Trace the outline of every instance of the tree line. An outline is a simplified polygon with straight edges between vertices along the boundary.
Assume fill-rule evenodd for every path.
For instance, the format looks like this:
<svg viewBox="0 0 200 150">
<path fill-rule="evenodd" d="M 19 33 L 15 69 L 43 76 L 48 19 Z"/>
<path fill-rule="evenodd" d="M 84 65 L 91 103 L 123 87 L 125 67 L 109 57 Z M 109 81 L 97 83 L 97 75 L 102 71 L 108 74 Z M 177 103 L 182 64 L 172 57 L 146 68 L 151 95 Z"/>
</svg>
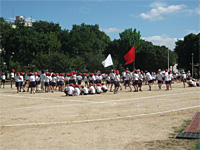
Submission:
<svg viewBox="0 0 200 150">
<path fill-rule="evenodd" d="M 156 71 L 158 68 L 163 69 L 168 68 L 168 51 L 170 58 L 170 66 L 175 65 L 177 58 L 180 65 L 180 67 L 185 69 L 188 68 L 189 64 L 183 64 L 179 59 L 184 61 L 183 55 L 181 55 L 184 50 L 185 46 L 181 46 L 184 41 L 177 41 L 175 51 L 170 50 L 164 46 L 158 46 L 154 45 L 150 42 L 141 39 L 141 33 L 135 29 L 130 28 L 125 30 L 119 34 L 120 38 L 112 41 L 108 35 L 99 29 L 99 25 L 87 25 L 83 23 L 80 25 L 73 25 L 71 30 L 62 30 L 59 24 L 57 23 L 42 21 L 33 22 L 32 27 L 26 26 L 24 20 L 15 23 L 17 28 L 13 28 L 11 24 L 5 21 L 5 19 L 1 16 L 0 21 L 1 31 L 0 29 L 1 40 L 0 65 L 1 71 L 5 70 L 9 71 L 13 68 L 18 71 L 26 71 L 41 70 L 47 68 L 51 71 L 56 72 L 70 72 L 74 70 L 82 72 L 93 72 L 99 70 L 106 72 L 108 72 L 112 69 L 117 69 L 121 71 L 128 67 L 131 71 L 133 68 L 133 64 L 125 65 L 124 55 L 130 50 L 134 44 L 136 53 L 135 56 L 136 60 L 135 63 L 135 67 L 144 70 Z M 187 42 L 190 46 L 186 47 L 190 50 L 194 48 L 198 49 L 199 43 L 199 35 L 194 35 L 187 37 Z M 106 68 L 103 67 L 101 63 L 106 58 L 108 54 L 112 55 L 114 65 Z M 196 38 L 197 42 L 194 42 L 192 38 Z M 195 56 L 198 55 L 194 49 Z M 196 63 L 198 58 L 195 57 Z"/>
</svg>

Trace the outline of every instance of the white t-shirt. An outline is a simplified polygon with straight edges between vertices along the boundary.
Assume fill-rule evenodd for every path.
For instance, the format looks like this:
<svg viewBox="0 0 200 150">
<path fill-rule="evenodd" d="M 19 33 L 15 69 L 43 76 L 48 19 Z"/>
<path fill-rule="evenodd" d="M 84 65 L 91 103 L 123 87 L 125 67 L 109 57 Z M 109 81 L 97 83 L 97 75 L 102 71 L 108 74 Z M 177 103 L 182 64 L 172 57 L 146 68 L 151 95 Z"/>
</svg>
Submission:
<svg viewBox="0 0 200 150">
<path fill-rule="evenodd" d="M 14 73 L 13 72 L 10 74 L 13 79 L 14 77 Z"/>
<path fill-rule="evenodd" d="M 103 90 L 104 89 L 106 89 L 108 88 L 104 85 L 102 85 Z"/>
<path fill-rule="evenodd" d="M 125 76 L 125 80 L 130 80 L 131 79 L 131 75 L 127 73 Z"/>
<path fill-rule="evenodd" d="M 15 82 L 20 82 L 20 76 L 15 76 Z"/>
<path fill-rule="evenodd" d="M 88 89 L 85 87 L 84 87 L 80 90 L 82 90 L 84 94 L 88 94 Z"/>
<path fill-rule="evenodd" d="M 150 73 L 148 72 L 146 75 L 146 77 L 148 80 L 149 81 L 153 79 Z"/>
<path fill-rule="evenodd" d="M 45 76 L 45 82 L 49 82 L 50 80 L 50 76 Z"/>
<path fill-rule="evenodd" d="M 133 76 L 135 81 L 137 81 L 139 79 L 139 75 L 135 73 Z"/>
<path fill-rule="evenodd" d="M 101 93 L 101 86 L 97 86 L 96 89 L 97 92 L 100 93 Z"/>
<path fill-rule="evenodd" d="M 70 77 L 66 76 L 65 79 L 67 81 L 69 81 Z"/>
<path fill-rule="evenodd" d="M 80 75 L 78 75 L 77 78 L 78 80 L 82 80 L 82 76 Z"/>
<path fill-rule="evenodd" d="M 186 74 L 184 74 L 186 73 L 182 74 L 182 78 L 185 79 L 186 79 Z"/>
<path fill-rule="evenodd" d="M 84 76 L 84 81 L 87 81 L 87 76 Z"/>
<path fill-rule="evenodd" d="M 75 93 L 75 97 L 76 96 L 80 95 L 80 89 L 77 87 L 74 88 Z"/>
<path fill-rule="evenodd" d="M 110 76 L 107 76 L 106 79 L 108 81 L 110 81 Z"/>
<path fill-rule="evenodd" d="M 110 76 L 111 79 L 114 79 L 116 74 L 115 73 L 111 73 Z"/>
<path fill-rule="evenodd" d="M 52 77 L 52 82 L 55 83 L 56 83 L 56 81 L 57 77 L 53 76 L 55 77 Z"/>
<path fill-rule="evenodd" d="M 45 74 L 41 74 L 41 77 L 40 75 L 41 82 L 45 82 L 45 79 L 46 75 Z"/>
<path fill-rule="evenodd" d="M 120 81 L 120 75 L 119 74 L 115 76 L 115 81 Z"/>
<path fill-rule="evenodd" d="M 33 75 L 32 74 L 29 78 L 30 82 L 35 82 L 35 76 Z"/>
<path fill-rule="evenodd" d="M 162 81 L 162 74 L 158 73 L 157 74 L 157 79 L 160 81 Z"/>
<path fill-rule="evenodd" d="M 70 86 L 68 87 L 66 87 L 67 92 L 69 95 L 73 95 L 74 90 L 75 91 L 74 87 Z"/>
<path fill-rule="evenodd" d="M 95 94 L 95 88 L 92 86 L 90 86 L 89 89 L 92 94 Z"/>
<path fill-rule="evenodd" d="M 165 81 L 170 81 L 170 77 L 168 73 L 169 72 L 165 72 Z"/>
<path fill-rule="evenodd" d="M 1 75 L 1 79 L 4 80 L 5 80 L 5 75 Z"/>
<path fill-rule="evenodd" d="M 20 77 L 19 81 L 22 82 L 23 82 L 23 76 L 20 76 Z"/>
</svg>

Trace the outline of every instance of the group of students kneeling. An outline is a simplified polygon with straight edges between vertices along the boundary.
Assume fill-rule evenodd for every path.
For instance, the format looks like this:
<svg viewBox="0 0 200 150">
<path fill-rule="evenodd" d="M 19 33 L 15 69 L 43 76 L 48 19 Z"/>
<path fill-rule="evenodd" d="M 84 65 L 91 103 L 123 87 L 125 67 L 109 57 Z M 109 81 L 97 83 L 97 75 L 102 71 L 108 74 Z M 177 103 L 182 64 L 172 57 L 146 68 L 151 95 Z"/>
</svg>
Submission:
<svg viewBox="0 0 200 150">
<path fill-rule="evenodd" d="M 92 94 L 90 95 L 97 94 L 101 94 L 102 92 L 105 93 L 107 92 L 107 86 L 106 88 L 105 83 L 100 83 L 102 84 L 98 83 L 95 88 L 92 83 L 89 84 L 89 88 L 88 88 L 83 85 L 80 86 L 80 88 L 78 84 L 73 85 L 75 84 L 71 83 L 70 82 L 70 86 L 66 87 L 64 91 L 64 92 L 66 95 L 67 96 L 72 96 L 85 95 Z"/>
</svg>

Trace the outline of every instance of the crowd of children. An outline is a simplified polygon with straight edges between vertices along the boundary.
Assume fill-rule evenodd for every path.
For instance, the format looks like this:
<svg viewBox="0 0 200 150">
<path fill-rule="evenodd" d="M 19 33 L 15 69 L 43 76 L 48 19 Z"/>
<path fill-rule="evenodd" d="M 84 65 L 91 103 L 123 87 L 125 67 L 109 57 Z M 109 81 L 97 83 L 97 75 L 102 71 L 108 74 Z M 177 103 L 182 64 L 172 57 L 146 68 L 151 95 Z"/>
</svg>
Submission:
<svg viewBox="0 0 200 150">
<path fill-rule="evenodd" d="M 172 89 L 172 82 L 183 82 L 183 86 L 185 89 L 186 83 L 191 87 L 199 86 L 199 84 L 196 80 L 191 77 L 190 71 L 187 72 L 187 75 L 184 71 L 181 73 L 179 72 L 173 73 L 172 70 L 165 69 L 164 71 L 158 70 L 157 73 L 153 72 L 151 73 L 146 70 L 144 72 L 137 69 L 132 72 L 127 69 L 120 74 L 118 70 L 113 70 L 108 74 L 103 73 L 103 74 L 99 71 L 95 73 L 84 74 L 75 72 L 67 73 L 66 74 L 62 73 L 44 72 L 43 70 L 41 74 L 34 72 L 29 72 L 29 74 L 25 76 L 24 72 L 15 72 L 12 68 L 10 75 L 11 88 L 13 88 L 14 82 L 17 89 L 17 93 L 22 92 L 29 92 L 34 94 L 38 91 L 49 93 L 50 92 L 54 93 L 56 89 L 57 90 L 63 92 L 69 96 L 73 96 L 93 94 L 99 94 L 104 93 L 108 91 L 108 89 L 115 94 L 117 94 L 119 90 L 122 90 L 122 86 L 126 87 L 125 88 L 125 92 L 129 87 L 129 91 L 133 91 L 135 92 L 142 91 L 142 85 L 148 85 L 150 92 L 152 89 L 152 84 L 157 83 L 160 91 L 164 82 L 166 86 L 166 91 Z M 1 76 L 1 87 L 5 88 L 5 83 L 6 79 L 5 72 L 3 72 Z M 81 84 L 84 82 L 84 85 Z"/>
</svg>

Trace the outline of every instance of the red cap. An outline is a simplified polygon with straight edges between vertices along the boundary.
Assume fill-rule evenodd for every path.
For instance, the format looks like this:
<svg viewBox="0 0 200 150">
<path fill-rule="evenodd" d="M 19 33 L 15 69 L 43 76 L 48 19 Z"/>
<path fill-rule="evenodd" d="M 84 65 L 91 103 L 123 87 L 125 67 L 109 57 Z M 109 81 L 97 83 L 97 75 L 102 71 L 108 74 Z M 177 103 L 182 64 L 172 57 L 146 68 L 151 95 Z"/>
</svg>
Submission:
<svg viewBox="0 0 200 150">
<path fill-rule="evenodd" d="M 97 86 L 101 86 L 100 82 L 99 84 L 98 82 Z"/>
<path fill-rule="evenodd" d="M 73 74 L 76 74 L 75 70 L 74 72 L 73 70 Z"/>
<path fill-rule="evenodd" d="M 81 85 L 81 89 L 82 88 L 85 86 Z"/>
<path fill-rule="evenodd" d="M 28 81 L 26 81 L 26 84 L 28 84 Z"/>
<path fill-rule="evenodd" d="M 171 74 L 172 70 L 170 70 L 170 72 Z"/>
<path fill-rule="evenodd" d="M 22 75 L 24 75 L 24 73 L 22 72 L 19 73 Z"/>
<path fill-rule="evenodd" d="M 39 72 L 37 75 L 40 77 L 40 76 Z"/>
<path fill-rule="evenodd" d="M 56 76 L 60 74 L 56 73 Z"/>
<path fill-rule="evenodd" d="M 110 76 L 110 74 L 107 75 Z"/>
<path fill-rule="evenodd" d="M 97 75 L 97 73 L 94 73 L 94 75 Z"/>
<path fill-rule="evenodd" d="M 116 72 L 117 76 L 119 73 L 118 69 Z"/>
<path fill-rule="evenodd" d="M 15 72 L 15 70 L 13 69 L 10 71 Z"/>
<path fill-rule="evenodd" d="M 103 85 L 105 85 L 104 81 L 102 84 Z"/>
<path fill-rule="evenodd" d="M 83 74 L 79 72 L 78 74 L 81 75 Z"/>
<path fill-rule="evenodd" d="M 4 75 L 5 75 L 5 72 L 1 73 Z"/>
<path fill-rule="evenodd" d="M 167 70 L 169 69 L 165 69 L 165 72 L 169 71 Z"/>
<path fill-rule="evenodd" d="M 117 71 L 113 70 L 113 73 Z"/>
<path fill-rule="evenodd" d="M 145 70 L 145 74 L 146 73 L 149 71 Z"/>
<path fill-rule="evenodd" d="M 126 73 L 128 73 L 128 70 L 125 70 Z"/>
<path fill-rule="evenodd" d="M 74 86 L 79 87 L 79 85 L 77 84 Z"/>
<path fill-rule="evenodd" d="M 161 72 L 161 69 L 159 69 L 158 72 Z"/>
<path fill-rule="evenodd" d="M 88 76 L 88 74 L 85 74 L 85 76 Z"/>
<path fill-rule="evenodd" d="M 91 83 L 88 85 L 93 86 L 93 84 Z"/>
<path fill-rule="evenodd" d="M 32 75 L 34 73 L 30 72 L 29 71 L 29 75 Z"/>
<path fill-rule="evenodd" d="M 55 76 L 55 73 L 53 73 L 51 74 Z"/>
<path fill-rule="evenodd" d="M 37 75 L 37 72 L 34 72 L 34 75 Z"/>
<path fill-rule="evenodd" d="M 64 76 L 64 73 L 60 73 L 60 76 Z"/>
<path fill-rule="evenodd" d="M 101 75 L 101 73 L 98 74 Z"/>
<path fill-rule="evenodd" d="M 135 70 L 135 72 L 138 72 L 138 70 Z"/>
<path fill-rule="evenodd" d="M 143 73 L 143 71 L 139 71 L 142 73 Z"/>
<path fill-rule="evenodd" d="M 72 83 L 70 83 L 70 86 L 74 86 L 74 84 Z"/>
</svg>

